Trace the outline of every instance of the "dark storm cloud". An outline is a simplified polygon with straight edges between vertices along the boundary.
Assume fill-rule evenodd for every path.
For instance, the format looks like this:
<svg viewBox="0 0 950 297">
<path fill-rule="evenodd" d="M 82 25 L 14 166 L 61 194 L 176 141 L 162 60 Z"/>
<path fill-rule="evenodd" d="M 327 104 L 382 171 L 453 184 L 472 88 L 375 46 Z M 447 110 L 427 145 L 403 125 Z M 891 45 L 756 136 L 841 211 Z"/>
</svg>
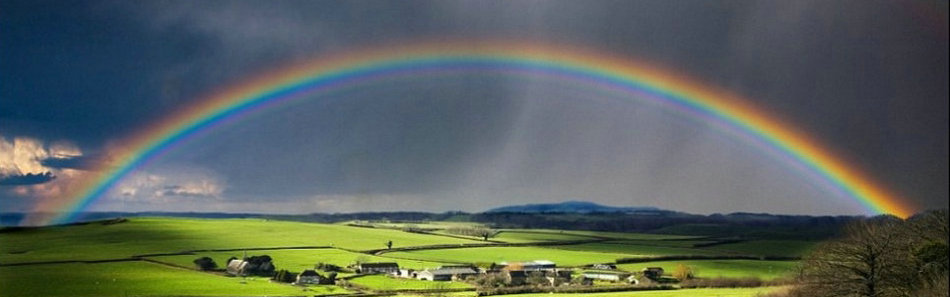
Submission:
<svg viewBox="0 0 950 297">
<path fill-rule="evenodd" d="M 40 160 L 40 164 L 46 167 L 60 169 L 70 169 L 87 170 L 95 168 L 100 164 L 97 156 L 91 156 L 87 155 L 85 156 L 71 156 L 65 157 L 59 156 Z"/>
<path fill-rule="evenodd" d="M 57 177 L 50 172 L 46 172 L 44 173 L 38 173 L 36 174 L 30 173 L 19 175 L 0 176 L 0 186 L 13 186 L 32 185 L 46 183 L 52 181 Z"/>
<path fill-rule="evenodd" d="M 369 45 L 431 39 L 513 39 L 572 44 L 656 62 L 713 85 L 733 90 L 791 121 L 903 195 L 926 207 L 945 207 L 948 195 L 948 61 L 945 12 L 941 22 L 925 22 L 914 10 L 896 1 L 693 2 L 663 1 L 197 1 L 4 2 L 0 17 L 0 133 L 51 139 L 69 139 L 89 151 L 104 151 L 107 145 L 236 80 L 286 62 Z M 725 149 L 740 150 L 713 136 L 698 123 L 681 124 L 641 111 L 557 103 L 544 98 L 564 97 L 562 86 L 529 86 L 524 81 L 482 77 L 483 81 L 448 80 L 427 87 L 411 81 L 405 87 L 367 86 L 365 91 L 340 95 L 348 100 L 316 100 L 290 111 L 277 111 L 209 134 L 168 157 L 169 162 L 182 162 L 224 173 L 233 186 L 223 196 L 229 199 L 291 200 L 310 195 L 421 195 L 420 199 L 461 201 L 473 196 L 497 204 L 521 197 L 577 197 L 627 205 L 634 195 L 654 204 L 681 196 L 701 196 L 703 191 L 723 196 L 774 196 L 786 199 L 815 192 L 798 193 L 764 177 L 759 189 L 737 188 L 744 177 L 781 175 L 782 168 L 767 164 L 767 158 L 749 164 Z M 675 206 L 699 211 L 715 202 L 677 201 Z M 771 197 L 754 206 L 772 212 L 767 202 Z"/>
</svg>

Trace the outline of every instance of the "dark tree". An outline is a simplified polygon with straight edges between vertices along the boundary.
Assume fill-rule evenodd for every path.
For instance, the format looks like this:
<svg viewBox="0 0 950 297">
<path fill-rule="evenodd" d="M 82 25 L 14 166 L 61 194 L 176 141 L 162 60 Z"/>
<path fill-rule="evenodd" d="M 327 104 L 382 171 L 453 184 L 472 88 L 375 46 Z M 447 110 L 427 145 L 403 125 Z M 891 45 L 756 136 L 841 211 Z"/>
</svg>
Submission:
<svg viewBox="0 0 950 297">
<path fill-rule="evenodd" d="M 881 217 L 871 220 L 854 222 L 846 227 L 846 236 L 842 239 L 825 243 L 818 247 L 803 263 L 804 284 L 801 289 L 815 297 L 890 297 L 907 296 L 912 289 L 909 284 L 915 271 L 912 263 L 910 237 L 902 226 L 903 221 L 893 217 Z"/>
<path fill-rule="evenodd" d="M 390 240 L 391 241 L 388 241 L 386 245 L 387 245 L 387 249 L 391 249 L 393 244 L 394 243 Z"/>
<path fill-rule="evenodd" d="M 279 282 L 288 283 L 293 283 L 296 279 L 296 275 L 286 270 L 280 270 L 276 272 L 272 278 L 272 280 Z"/>
<path fill-rule="evenodd" d="M 246 269 L 247 273 L 256 275 L 267 276 L 272 276 L 275 271 L 275 267 L 272 262 L 272 258 L 267 255 L 262 255 L 260 256 L 253 256 L 245 258 L 244 261 L 248 262 Z"/>
<path fill-rule="evenodd" d="M 217 264 L 214 262 L 212 258 L 208 257 L 201 257 L 194 260 L 193 263 L 196 264 L 196 265 L 198 269 L 207 271 L 208 270 L 213 270 L 217 268 Z"/>
<path fill-rule="evenodd" d="M 843 238 L 825 243 L 817 247 L 802 263 L 800 285 L 788 294 L 793 296 L 836 297 L 947 296 L 947 214 L 944 210 L 924 213 L 907 220 L 886 216 L 853 222 L 846 227 Z"/>
</svg>

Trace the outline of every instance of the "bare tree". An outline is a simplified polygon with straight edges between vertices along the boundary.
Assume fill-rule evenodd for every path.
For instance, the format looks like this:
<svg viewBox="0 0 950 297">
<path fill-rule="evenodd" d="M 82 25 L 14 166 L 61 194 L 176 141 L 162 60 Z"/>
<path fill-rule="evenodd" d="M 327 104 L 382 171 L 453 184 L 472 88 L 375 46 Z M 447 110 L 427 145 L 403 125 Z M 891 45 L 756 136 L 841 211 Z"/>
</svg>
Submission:
<svg viewBox="0 0 950 297">
<path fill-rule="evenodd" d="M 808 296 L 823 297 L 895 297 L 912 296 L 917 272 L 915 268 L 913 253 L 913 238 L 906 227 L 903 220 L 893 217 L 879 217 L 873 219 L 854 222 L 846 227 L 846 235 L 842 239 L 822 244 L 808 257 L 803 262 L 802 278 L 803 284 L 799 289 L 806 292 Z"/>
<path fill-rule="evenodd" d="M 944 209 L 921 213 L 909 219 L 908 224 L 911 233 L 919 239 L 913 250 L 918 278 L 918 289 L 914 292 L 914 296 L 925 297 L 943 297 L 950 296 L 948 292 L 948 271 L 950 267 L 948 240 L 950 233 L 948 226 L 948 211 Z"/>
</svg>

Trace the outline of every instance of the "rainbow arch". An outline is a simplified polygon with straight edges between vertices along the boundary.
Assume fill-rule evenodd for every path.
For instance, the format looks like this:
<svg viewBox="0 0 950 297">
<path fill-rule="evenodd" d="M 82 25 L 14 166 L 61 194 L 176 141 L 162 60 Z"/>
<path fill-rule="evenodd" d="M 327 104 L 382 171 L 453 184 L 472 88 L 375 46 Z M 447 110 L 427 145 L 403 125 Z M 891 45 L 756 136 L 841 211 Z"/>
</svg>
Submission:
<svg viewBox="0 0 950 297">
<path fill-rule="evenodd" d="M 327 56 L 277 69 L 218 92 L 158 122 L 123 142 L 119 151 L 111 155 L 111 161 L 86 176 L 66 196 L 41 202 L 34 208 L 38 211 L 54 211 L 60 214 L 32 222 L 42 224 L 70 222 L 108 192 L 128 174 L 184 140 L 230 119 L 306 95 L 392 76 L 459 70 L 491 70 L 536 73 L 586 81 L 639 94 L 647 94 L 664 104 L 672 105 L 744 135 L 776 150 L 810 172 L 820 176 L 836 189 L 859 202 L 872 212 L 908 217 L 914 208 L 854 167 L 847 164 L 806 134 L 730 92 L 703 85 L 686 77 L 650 64 L 587 50 L 556 45 L 515 42 L 436 42 L 379 47 Z"/>
</svg>

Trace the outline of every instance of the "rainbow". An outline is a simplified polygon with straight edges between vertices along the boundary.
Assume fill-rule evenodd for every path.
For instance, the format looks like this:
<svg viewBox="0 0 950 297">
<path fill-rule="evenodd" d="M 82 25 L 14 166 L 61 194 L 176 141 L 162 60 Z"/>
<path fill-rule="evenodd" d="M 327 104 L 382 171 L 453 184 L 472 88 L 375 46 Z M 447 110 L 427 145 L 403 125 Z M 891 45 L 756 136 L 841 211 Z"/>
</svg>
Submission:
<svg viewBox="0 0 950 297">
<path fill-rule="evenodd" d="M 112 154 L 109 162 L 80 181 L 65 196 L 40 203 L 35 208 L 39 211 L 55 211 L 61 214 L 44 219 L 40 224 L 63 223 L 74 221 L 78 213 L 88 208 L 108 192 L 127 175 L 187 139 L 240 116 L 309 95 L 395 76 L 409 76 L 454 71 L 490 71 L 538 74 L 573 80 L 625 91 L 638 98 L 646 97 L 732 131 L 780 153 L 811 174 L 819 176 L 838 191 L 858 201 L 871 212 L 909 216 L 914 208 L 847 163 L 796 128 L 729 92 L 700 84 L 686 77 L 650 64 L 587 50 L 556 45 L 514 42 L 442 42 L 384 46 L 323 57 L 283 67 L 214 94 L 151 126 L 123 142 L 118 152 Z"/>
</svg>

